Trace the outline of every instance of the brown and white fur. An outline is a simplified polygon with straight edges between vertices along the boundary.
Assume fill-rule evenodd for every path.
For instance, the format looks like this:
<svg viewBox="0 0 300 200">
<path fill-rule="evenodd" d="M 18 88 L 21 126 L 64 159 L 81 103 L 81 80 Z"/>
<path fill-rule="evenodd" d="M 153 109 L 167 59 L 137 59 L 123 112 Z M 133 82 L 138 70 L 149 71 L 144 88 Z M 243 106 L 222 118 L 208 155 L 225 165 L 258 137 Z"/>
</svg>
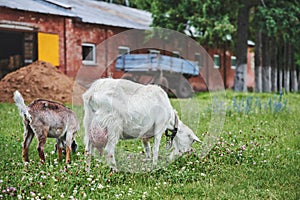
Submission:
<svg viewBox="0 0 300 200">
<path fill-rule="evenodd" d="M 62 160 L 62 152 L 65 146 L 66 156 L 66 163 L 70 163 L 70 151 L 76 152 L 77 145 L 75 139 L 75 135 L 79 128 L 79 123 L 76 114 L 71 110 L 60 103 L 48 100 L 42 99 L 37 99 L 32 102 L 27 106 L 25 105 L 24 100 L 21 94 L 17 90 L 14 93 L 14 99 L 15 103 L 19 110 L 20 114 L 23 118 L 24 132 L 24 139 L 22 147 L 22 154 L 24 162 L 29 162 L 28 155 L 29 146 L 32 140 L 34 135 L 37 137 L 38 141 L 37 149 L 39 154 L 40 161 L 43 163 L 45 162 L 44 150 L 44 146 L 46 142 L 47 137 L 52 138 L 56 138 L 57 142 L 56 144 L 56 148 L 58 152 L 58 156 L 59 160 Z"/>
</svg>

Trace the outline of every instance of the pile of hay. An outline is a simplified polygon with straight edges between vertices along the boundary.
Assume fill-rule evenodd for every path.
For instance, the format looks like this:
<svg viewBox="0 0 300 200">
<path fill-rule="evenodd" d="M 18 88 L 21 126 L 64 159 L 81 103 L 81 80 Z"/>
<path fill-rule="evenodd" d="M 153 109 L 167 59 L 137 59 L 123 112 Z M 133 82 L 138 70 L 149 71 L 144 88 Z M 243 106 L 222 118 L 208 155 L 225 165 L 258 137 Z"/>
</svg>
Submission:
<svg viewBox="0 0 300 200">
<path fill-rule="evenodd" d="M 81 95 L 85 90 L 77 84 L 76 85 L 74 80 L 64 74 L 55 67 L 49 63 L 41 61 L 37 61 L 27 66 L 21 68 L 13 72 L 6 75 L 0 82 L 0 102 L 13 102 L 13 94 L 15 90 L 19 90 L 19 91 L 23 96 L 25 101 L 29 102 L 37 98 L 42 98 L 46 99 L 53 100 L 65 103 L 72 103 L 73 91 L 79 95 L 74 95 L 74 97 L 79 99 L 73 101 L 79 102 L 81 98 Z M 77 87 L 74 90 L 74 85 Z"/>
</svg>

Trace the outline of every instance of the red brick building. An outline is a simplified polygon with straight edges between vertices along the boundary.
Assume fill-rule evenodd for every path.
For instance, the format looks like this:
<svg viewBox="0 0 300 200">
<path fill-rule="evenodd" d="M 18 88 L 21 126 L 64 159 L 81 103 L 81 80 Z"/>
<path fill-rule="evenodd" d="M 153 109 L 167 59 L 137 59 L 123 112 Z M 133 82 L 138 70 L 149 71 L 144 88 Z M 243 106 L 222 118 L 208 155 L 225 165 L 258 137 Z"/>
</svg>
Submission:
<svg viewBox="0 0 300 200">
<path fill-rule="evenodd" d="M 95 79 L 101 76 L 107 76 L 111 75 L 116 78 L 122 77 L 123 72 L 115 71 L 113 61 L 121 51 L 125 51 L 144 52 L 150 49 L 158 49 L 164 51 L 163 53 L 168 54 L 179 52 L 182 57 L 194 60 L 197 53 L 192 53 L 188 44 L 181 45 L 165 44 L 155 41 L 149 41 L 145 44 L 144 37 L 139 34 L 135 35 L 122 35 L 115 40 L 107 40 L 128 30 L 148 30 L 152 21 L 151 14 L 147 12 L 119 5 L 91 0 L 25 0 L 6 0 L 0 2 L 0 78 L 11 71 L 15 70 L 20 67 L 31 63 L 37 60 L 42 60 L 50 62 L 57 67 L 67 75 L 75 78 L 78 73 L 85 79 Z M 234 70 L 234 62 L 231 53 L 227 51 L 217 50 L 208 50 L 210 56 L 218 65 L 213 67 L 218 70 L 227 89 L 233 87 Z M 195 90 L 207 90 L 207 84 L 200 75 L 190 79 Z M 253 88 L 253 78 L 254 70 L 249 63 L 247 85 Z M 138 44 L 143 44 L 145 49 L 142 49 Z M 207 70 L 206 74 L 212 73 Z"/>
</svg>

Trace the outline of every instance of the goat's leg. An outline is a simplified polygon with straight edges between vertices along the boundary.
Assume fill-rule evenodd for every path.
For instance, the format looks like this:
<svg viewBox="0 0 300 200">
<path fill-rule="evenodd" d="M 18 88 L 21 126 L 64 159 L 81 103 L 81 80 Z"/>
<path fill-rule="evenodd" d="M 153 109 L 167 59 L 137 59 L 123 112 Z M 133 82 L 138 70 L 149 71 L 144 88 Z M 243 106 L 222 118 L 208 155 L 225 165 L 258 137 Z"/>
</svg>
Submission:
<svg viewBox="0 0 300 200">
<path fill-rule="evenodd" d="M 142 139 L 142 141 L 146 155 L 146 160 L 150 159 L 151 157 L 151 148 L 149 139 Z"/>
<path fill-rule="evenodd" d="M 108 142 L 105 148 L 106 158 L 107 163 L 109 164 L 113 172 L 117 172 L 117 170 L 115 158 L 115 147 L 118 141 L 116 138 L 112 138 L 112 140 L 108 140 Z"/>
<path fill-rule="evenodd" d="M 62 156 L 63 146 L 62 141 L 61 141 L 57 139 L 56 148 L 56 149 L 58 153 L 58 158 L 60 162 L 62 160 Z"/>
<path fill-rule="evenodd" d="M 29 147 L 33 138 L 34 134 L 30 126 L 29 127 L 29 122 L 25 122 L 24 127 L 24 139 L 22 147 L 22 157 L 24 162 L 29 162 L 28 153 Z"/>
<path fill-rule="evenodd" d="M 85 153 L 87 157 L 87 171 L 89 174 L 90 170 L 90 167 L 92 150 L 93 149 L 92 145 L 90 141 L 87 141 L 85 149 Z"/>
<path fill-rule="evenodd" d="M 162 134 L 159 134 L 155 135 L 154 141 L 153 154 L 153 166 L 155 167 L 157 164 L 159 150 L 160 142 Z"/>
<path fill-rule="evenodd" d="M 70 146 L 66 146 L 66 162 L 67 164 L 70 163 L 70 157 L 71 147 Z"/>
<path fill-rule="evenodd" d="M 162 121 L 158 121 L 156 124 L 154 131 L 154 138 L 153 155 L 153 166 L 155 167 L 157 164 L 159 149 L 161 139 L 162 135 L 165 130 L 164 124 L 166 123 Z"/>
<path fill-rule="evenodd" d="M 166 129 L 166 126 L 169 116 L 165 109 L 162 107 L 158 105 L 158 106 L 153 107 L 150 112 L 151 112 L 151 116 L 156 116 L 154 127 L 154 137 L 153 156 L 153 166 L 154 168 L 157 164 L 159 149 L 161 138 L 163 133 Z"/>
<path fill-rule="evenodd" d="M 44 149 L 44 148 L 46 141 L 49 128 L 45 127 L 41 130 L 43 131 L 38 131 L 38 133 L 39 133 L 37 137 L 38 137 L 38 144 L 37 148 L 39 155 L 40 160 L 43 164 L 45 162 Z"/>
<path fill-rule="evenodd" d="M 75 141 L 75 136 L 76 130 L 75 133 L 72 130 L 68 130 L 70 131 L 67 131 L 66 136 L 66 162 L 68 165 L 71 161 L 70 157 L 70 153 L 72 150 L 72 146 L 74 139 Z M 76 142 L 75 143 L 77 146 Z"/>
<path fill-rule="evenodd" d="M 105 147 L 106 159 L 107 162 L 110 166 L 113 172 L 117 172 L 118 171 L 117 169 L 115 157 L 115 147 L 118 142 L 119 138 L 120 133 L 121 135 L 122 130 L 119 129 L 117 125 L 118 124 L 112 124 L 107 130 L 107 142 Z"/>
</svg>

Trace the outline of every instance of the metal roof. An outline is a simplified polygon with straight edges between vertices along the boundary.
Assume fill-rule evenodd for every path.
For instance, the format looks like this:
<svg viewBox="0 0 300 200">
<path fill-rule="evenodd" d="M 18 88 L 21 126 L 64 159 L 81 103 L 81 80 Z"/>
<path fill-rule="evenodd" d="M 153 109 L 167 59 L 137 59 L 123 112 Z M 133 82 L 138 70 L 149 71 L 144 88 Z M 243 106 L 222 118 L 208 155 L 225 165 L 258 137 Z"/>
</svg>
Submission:
<svg viewBox="0 0 300 200">
<path fill-rule="evenodd" d="M 0 7 L 5 7 L 20 10 L 61 16 L 74 17 L 81 19 L 82 22 L 87 23 L 106 25 L 113 26 L 129 28 L 142 29 L 149 29 L 152 22 L 152 18 L 150 13 L 145 11 L 132 8 L 120 5 L 98 1 L 92 0 L 0 0 Z"/>
</svg>

